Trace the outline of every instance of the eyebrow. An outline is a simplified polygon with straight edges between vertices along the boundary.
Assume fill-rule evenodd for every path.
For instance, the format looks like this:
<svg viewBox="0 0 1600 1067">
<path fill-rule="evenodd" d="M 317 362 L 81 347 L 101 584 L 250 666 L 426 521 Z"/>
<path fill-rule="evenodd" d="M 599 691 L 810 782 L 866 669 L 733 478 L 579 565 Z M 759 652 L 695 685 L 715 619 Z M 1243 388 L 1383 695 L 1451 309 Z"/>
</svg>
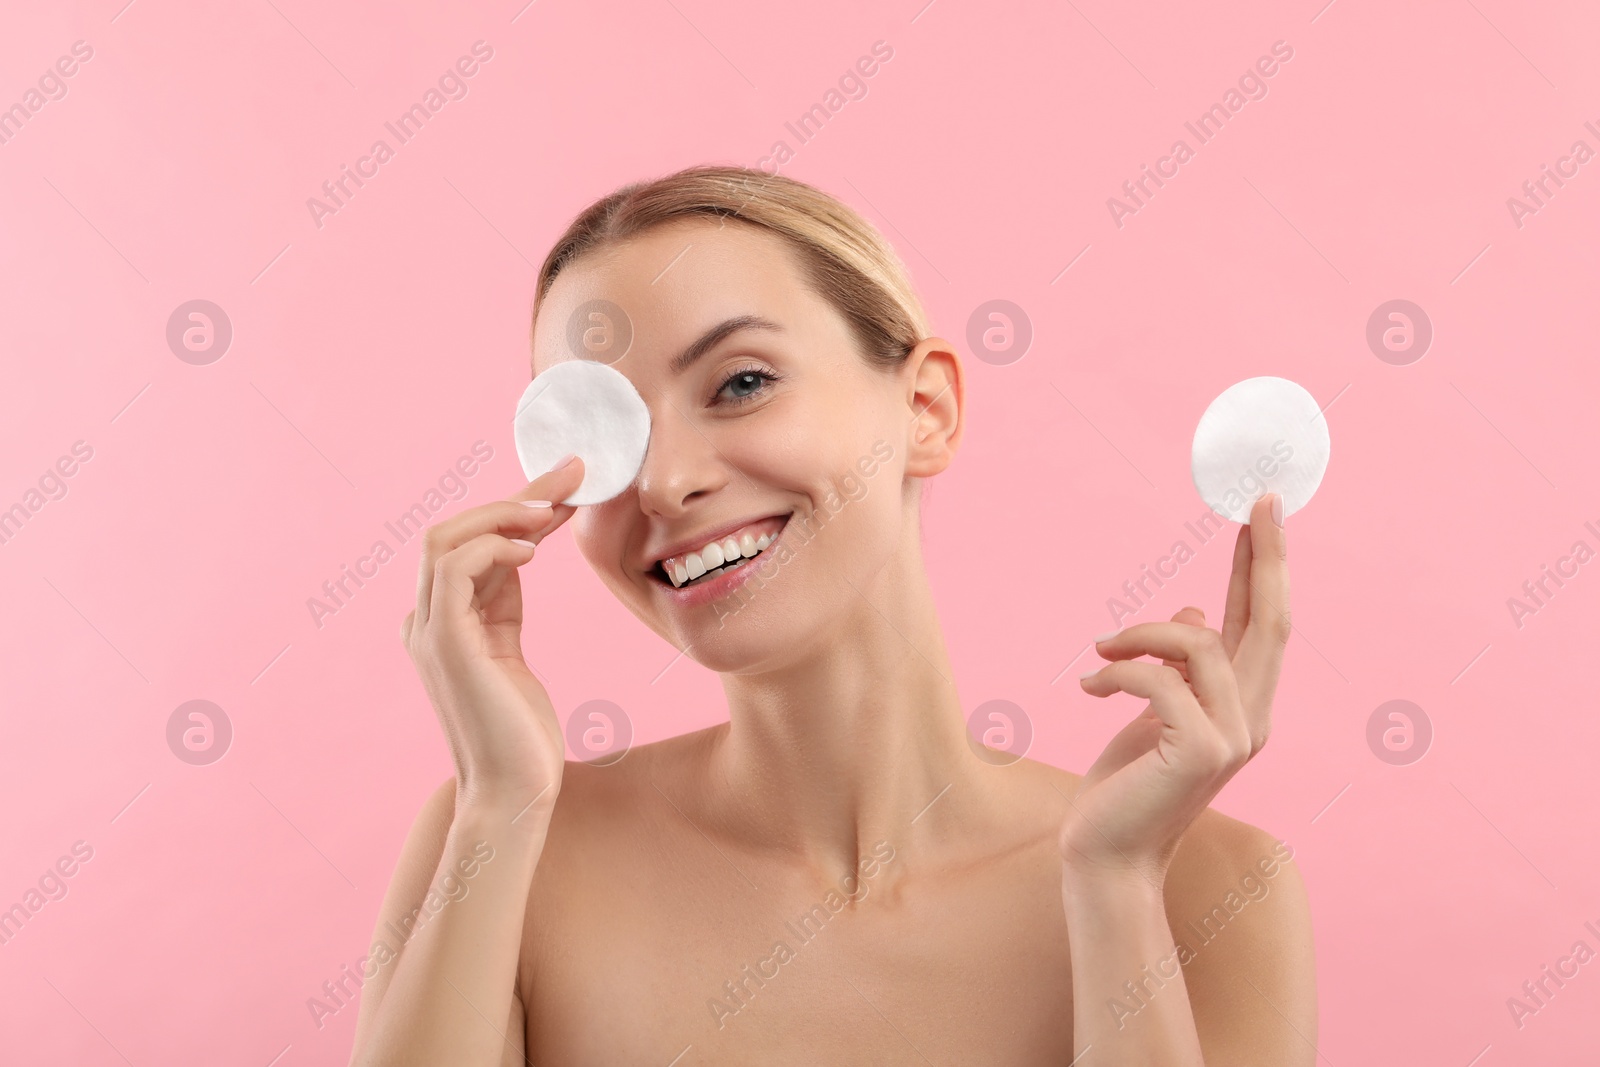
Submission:
<svg viewBox="0 0 1600 1067">
<path fill-rule="evenodd" d="M 742 330 L 760 330 L 780 333 L 784 330 L 779 324 L 760 316 L 745 314 L 727 319 L 708 330 L 671 361 L 670 369 L 673 374 L 680 374 L 727 337 Z"/>
</svg>

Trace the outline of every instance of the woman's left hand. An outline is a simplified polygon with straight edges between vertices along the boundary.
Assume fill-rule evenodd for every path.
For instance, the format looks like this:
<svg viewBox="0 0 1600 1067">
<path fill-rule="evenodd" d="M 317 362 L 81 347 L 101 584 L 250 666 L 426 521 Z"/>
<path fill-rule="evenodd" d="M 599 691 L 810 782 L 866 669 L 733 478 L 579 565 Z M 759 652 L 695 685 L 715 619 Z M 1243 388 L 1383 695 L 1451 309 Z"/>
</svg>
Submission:
<svg viewBox="0 0 1600 1067">
<path fill-rule="evenodd" d="M 1150 699 L 1149 707 L 1114 737 L 1086 774 L 1064 820 L 1059 841 L 1064 863 L 1086 878 L 1139 877 L 1160 888 L 1182 834 L 1227 781 L 1263 747 L 1269 735 L 1272 703 L 1290 630 L 1289 593 L 1285 532 L 1281 524 L 1281 497 L 1271 493 L 1257 501 L 1237 540 L 1221 632 L 1206 627 L 1203 611 L 1187 606 L 1170 621 L 1134 624 L 1097 643 L 1097 651 L 1111 663 L 1079 679 L 1085 691 L 1100 698 L 1119 691 Z M 1148 655 L 1163 659 L 1160 665 L 1137 659 Z"/>
</svg>

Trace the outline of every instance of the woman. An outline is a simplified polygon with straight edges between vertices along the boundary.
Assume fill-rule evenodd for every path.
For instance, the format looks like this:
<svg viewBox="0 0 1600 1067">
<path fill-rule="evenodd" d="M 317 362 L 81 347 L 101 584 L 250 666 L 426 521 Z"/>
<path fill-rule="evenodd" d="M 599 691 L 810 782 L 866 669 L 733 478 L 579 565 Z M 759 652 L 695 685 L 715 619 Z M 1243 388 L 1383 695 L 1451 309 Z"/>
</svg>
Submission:
<svg viewBox="0 0 1600 1067">
<path fill-rule="evenodd" d="M 637 480 L 623 495 L 580 511 L 560 504 L 582 481 L 581 456 L 538 477 L 510 499 L 472 508 L 428 530 L 416 604 L 401 633 L 446 732 L 457 772 L 422 806 L 383 904 L 363 992 L 352 1063 L 547 1064 L 1313 1064 L 1317 1012 L 1305 889 L 1284 844 L 1205 805 L 1264 742 L 1289 622 L 1285 538 L 1276 497 L 1261 498 L 1240 534 L 1220 632 L 1195 607 L 1097 640 L 1104 664 L 1079 683 L 1095 697 L 1122 691 L 1150 701 L 1083 777 L 1029 760 L 996 759 L 970 742 L 920 553 L 920 486 L 951 464 L 963 433 L 964 375 L 954 344 L 932 334 L 902 265 L 882 237 L 847 207 L 804 184 L 741 168 L 701 167 L 618 191 L 581 214 L 543 262 L 534 299 L 533 374 L 571 357 L 568 325 L 591 300 L 612 301 L 632 326 L 632 344 L 616 362 L 651 408 L 651 441 Z M 587 563 L 640 621 L 723 679 L 729 722 L 638 748 L 608 766 L 567 761 L 554 707 L 521 658 L 521 568 L 567 519 Z M 538 604 L 532 628 L 560 625 L 559 605 Z"/>
</svg>

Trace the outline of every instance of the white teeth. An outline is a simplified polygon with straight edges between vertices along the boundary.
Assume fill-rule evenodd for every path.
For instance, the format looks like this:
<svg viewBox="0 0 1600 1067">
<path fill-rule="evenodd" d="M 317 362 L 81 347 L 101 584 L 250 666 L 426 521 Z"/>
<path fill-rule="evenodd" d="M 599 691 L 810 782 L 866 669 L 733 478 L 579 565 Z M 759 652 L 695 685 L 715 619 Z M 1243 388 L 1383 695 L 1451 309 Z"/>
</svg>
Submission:
<svg viewBox="0 0 1600 1067">
<path fill-rule="evenodd" d="M 758 538 L 746 531 L 737 538 L 731 535 L 718 542 L 709 543 L 698 552 L 688 552 L 670 561 L 662 561 L 662 567 L 675 587 L 681 587 L 691 581 L 741 559 L 753 557 L 771 545 L 776 537 L 771 533 L 764 533 Z"/>
</svg>

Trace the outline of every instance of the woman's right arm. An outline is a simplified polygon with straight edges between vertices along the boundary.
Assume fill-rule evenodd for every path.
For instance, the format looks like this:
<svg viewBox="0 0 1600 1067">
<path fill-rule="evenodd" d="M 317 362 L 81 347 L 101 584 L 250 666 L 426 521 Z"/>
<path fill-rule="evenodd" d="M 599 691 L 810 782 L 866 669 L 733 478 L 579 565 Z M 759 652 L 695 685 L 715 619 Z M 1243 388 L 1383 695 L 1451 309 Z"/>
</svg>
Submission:
<svg viewBox="0 0 1600 1067">
<path fill-rule="evenodd" d="M 449 742 L 457 774 L 426 801 L 408 837 L 378 918 L 365 981 L 351 1060 L 352 1067 L 443 1063 L 487 1067 L 524 1063 L 523 1007 L 517 993 L 517 971 L 529 892 L 559 791 L 565 743 L 550 699 L 521 656 L 522 599 L 518 568 L 532 559 L 536 543 L 572 515 L 573 506 L 527 507 L 523 500 L 557 501 L 571 495 L 583 478 L 580 460 L 536 478 L 513 498 L 470 509 L 426 531 L 416 608 L 405 620 L 401 633 Z"/>
</svg>

